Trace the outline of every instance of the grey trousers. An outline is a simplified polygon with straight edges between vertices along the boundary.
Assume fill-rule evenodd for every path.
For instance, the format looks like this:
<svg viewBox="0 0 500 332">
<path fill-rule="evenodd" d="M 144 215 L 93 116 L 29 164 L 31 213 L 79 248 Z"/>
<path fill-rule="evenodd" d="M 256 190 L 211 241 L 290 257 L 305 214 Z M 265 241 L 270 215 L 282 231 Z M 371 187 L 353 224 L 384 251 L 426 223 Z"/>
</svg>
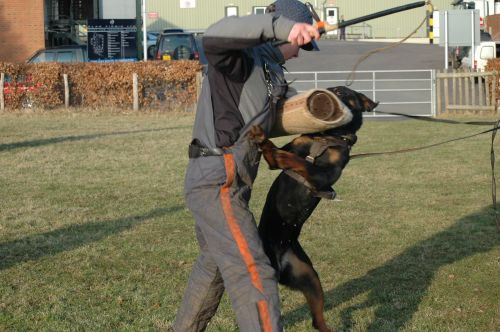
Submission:
<svg viewBox="0 0 500 332">
<path fill-rule="evenodd" d="M 208 323 L 215 313 L 225 288 L 226 289 L 236 316 L 239 329 L 244 332 L 269 331 L 282 331 L 280 312 L 280 305 L 275 272 L 265 254 L 258 234 L 256 222 L 248 207 L 250 189 L 238 181 L 232 160 L 232 155 L 224 155 L 225 161 L 227 180 L 223 186 L 209 187 L 192 191 L 186 195 L 188 208 L 192 211 L 196 224 L 195 229 L 200 248 L 200 253 L 193 267 L 184 296 L 173 327 L 174 332 L 197 331 L 204 331 Z"/>
</svg>

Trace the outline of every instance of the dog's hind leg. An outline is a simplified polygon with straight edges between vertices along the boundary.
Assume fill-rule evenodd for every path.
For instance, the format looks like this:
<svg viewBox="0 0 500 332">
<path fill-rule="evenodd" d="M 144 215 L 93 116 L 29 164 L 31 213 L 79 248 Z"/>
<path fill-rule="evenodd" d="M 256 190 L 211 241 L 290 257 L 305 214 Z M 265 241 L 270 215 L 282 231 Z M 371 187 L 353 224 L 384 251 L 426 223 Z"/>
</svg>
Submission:
<svg viewBox="0 0 500 332">
<path fill-rule="evenodd" d="M 310 308 L 313 321 L 313 327 L 322 332 L 331 332 L 331 330 L 327 325 L 324 318 L 324 293 L 317 273 L 314 269 L 310 260 L 298 242 L 295 242 L 283 256 L 282 261 L 282 270 L 280 273 L 280 283 L 293 289 L 300 290 L 304 295 Z"/>
</svg>

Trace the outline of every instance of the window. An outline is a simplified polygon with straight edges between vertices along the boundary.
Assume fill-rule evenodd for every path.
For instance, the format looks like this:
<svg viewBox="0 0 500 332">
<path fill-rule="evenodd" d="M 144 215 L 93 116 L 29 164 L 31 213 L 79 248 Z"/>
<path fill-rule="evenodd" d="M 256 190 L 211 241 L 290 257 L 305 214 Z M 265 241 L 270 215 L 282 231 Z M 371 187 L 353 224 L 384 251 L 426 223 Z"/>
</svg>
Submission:
<svg viewBox="0 0 500 332">
<path fill-rule="evenodd" d="M 480 58 L 483 59 L 490 59 L 494 58 L 494 51 L 493 47 L 489 46 L 486 46 L 481 49 Z"/>
<path fill-rule="evenodd" d="M 70 51 L 63 51 L 65 52 L 60 52 L 58 53 L 57 62 L 76 62 L 76 60 L 74 52 Z"/>
<path fill-rule="evenodd" d="M 52 51 L 43 51 L 37 55 L 32 61 L 33 63 L 44 62 L 54 62 L 56 53 Z"/>
<path fill-rule="evenodd" d="M 254 6 L 253 9 L 253 14 L 265 14 L 266 7 L 260 6 Z"/>
<path fill-rule="evenodd" d="M 225 15 L 226 17 L 233 16 L 238 16 L 238 7 L 236 6 L 226 6 L 225 9 Z"/>
</svg>

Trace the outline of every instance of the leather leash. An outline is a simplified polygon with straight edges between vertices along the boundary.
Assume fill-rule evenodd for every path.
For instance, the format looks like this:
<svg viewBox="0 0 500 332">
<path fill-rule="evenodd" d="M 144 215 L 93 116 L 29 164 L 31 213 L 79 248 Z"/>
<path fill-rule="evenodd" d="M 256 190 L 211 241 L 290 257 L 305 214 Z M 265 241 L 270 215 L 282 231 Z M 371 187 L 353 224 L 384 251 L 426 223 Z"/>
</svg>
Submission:
<svg viewBox="0 0 500 332">
<path fill-rule="evenodd" d="M 474 137 L 491 132 L 497 133 L 495 132 L 500 129 L 499 125 L 494 127 L 494 128 L 470 135 L 456 138 L 424 146 L 414 147 L 398 150 L 379 152 L 363 153 L 351 155 L 349 159 L 353 159 L 362 158 L 375 156 L 386 155 L 397 154 L 411 152 L 430 148 L 442 145 L 456 141 L 463 140 Z"/>
<path fill-rule="evenodd" d="M 491 158 L 492 180 L 492 198 L 493 208 L 495 216 L 495 219 L 497 227 L 497 231 L 500 232 L 500 214 L 498 210 L 497 209 L 496 188 L 495 167 L 496 158 L 495 157 L 494 143 L 496 136 L 497 131 L 495 130 L 492 134 L 491 149 L 490 156 L 491 154 Z M 495 125 L 497 129 L 500 124 L 500 120 L 498 120 Z"/>
<path fill-rule="evenodd" d="M 487 130 L 474 134 L 457 138 L 450 139 L 445 141 L 429 145 L 398 150 L 382 152 L 377 152 L 356 154 L 351 156 L 350 159 L 362 158 L 367 157 L 404 153 L 427 149 L 449 143 L 474 137 L 492 132 L 491 149 L 490 153 L 491 157 L 492 183 L 492 199 L 494 216 L 498 232 L 500 232 L 500 213 L 497 208 L 496 189 L 495 164 L 496 162 L 494 146 L 497 131 L 500 129 L 500 120 L 492 122 L 486 121 L 470 121 L 464 122 L 446 119 L 438 119 L 392 112 L 374 111 L 374 112 L 378 113 L 401 116 L 417 120 L 453 124 L 476 125 L 495 125 L 492 129 Z"/>
</svg>

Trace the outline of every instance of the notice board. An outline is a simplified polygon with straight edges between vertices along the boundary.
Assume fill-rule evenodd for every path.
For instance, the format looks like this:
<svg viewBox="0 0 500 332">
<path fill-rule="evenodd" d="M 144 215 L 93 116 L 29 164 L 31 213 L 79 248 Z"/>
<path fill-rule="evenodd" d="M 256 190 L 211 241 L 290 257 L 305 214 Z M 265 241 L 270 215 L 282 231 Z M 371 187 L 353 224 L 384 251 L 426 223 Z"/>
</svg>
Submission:
<svg viewBox="0 0 500 332">
<path fill-rule="evenodd" d="M 138 61 L 137 42 L 137 28 L 135 19 L 94 19 L 88 21 L 88 36 L 87 41 L 89 61 L 100 62 L 131 61 Z"/>
</svg>

